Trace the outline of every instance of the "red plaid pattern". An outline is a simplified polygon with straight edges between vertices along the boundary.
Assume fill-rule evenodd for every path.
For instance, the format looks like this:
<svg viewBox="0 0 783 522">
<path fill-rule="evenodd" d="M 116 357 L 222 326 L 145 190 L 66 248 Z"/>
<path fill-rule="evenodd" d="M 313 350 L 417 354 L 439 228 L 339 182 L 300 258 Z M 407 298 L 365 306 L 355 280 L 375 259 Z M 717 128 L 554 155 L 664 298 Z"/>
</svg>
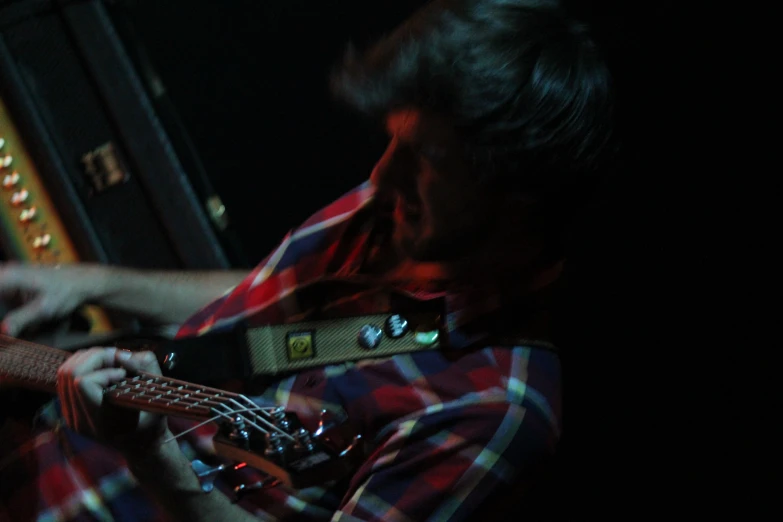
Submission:
<svg viewBox="0 0 783 522">
<path fill-rule="evenodd" d="M 460 331 L 455 327 L 451 343 L 457 353 L 425 352 L 313 369 L 279 381 L 254 400 L 261 406 L 281 405 L 298 414 L 307 428 L 315 429 L 321 409 L 345 412 L 353 427 L 364 436 L 371 453 L 348 482 L 294 491 L 279 487 L 250 494 L 240 504 L 264 520 L 358 520 L 389 521 L 473 519 L 493 489 L 534 472 L 533 462 L 553 452 L 559 433 L 560 403 L 560 366 L 556 356 L 548 351 L 522 346 L 460 350 Z M 6 434 L 0 461 L 0 520 L 154 520 L 165 520 L 132 478 L 117 454 L 60 426 L 55 407 L 47 409 L 34 430 Z M 297 289 L 326 275 L 357 276 L 382 235 L 375 234 L 382 224 L 373 204 L 373 188 L 367 182 L 317 214 L 288 236 L 242 283 L 183 324 L 179 335 L 198 335 L 243 319 L 253 324 L 281 323 L 302 312 L 296 297 Z M 183 449 L 190 455 L 209 450 L 212 428 L 206 427 L 182 438 Z M 461 296 L 450 296 L 449 325 L 463 325 L 476 313 L 458 305 Z M 244 468 L 240 473 L 248 483 L 258 478 L 255 470 Z M 492 312 L 491 299 L 482 303 L 482 316 Z M 173 428 L 182 429 L 190 425 L 172 419 Z"/>
</svg>

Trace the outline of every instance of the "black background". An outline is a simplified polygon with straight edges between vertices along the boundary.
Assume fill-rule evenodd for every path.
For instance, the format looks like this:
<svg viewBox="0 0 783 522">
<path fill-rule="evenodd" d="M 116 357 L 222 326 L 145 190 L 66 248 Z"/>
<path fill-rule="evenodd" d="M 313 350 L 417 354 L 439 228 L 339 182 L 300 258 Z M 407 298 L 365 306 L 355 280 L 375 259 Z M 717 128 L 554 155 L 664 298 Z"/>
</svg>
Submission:
<svg viewBox="0 0 783 522">
<path fill-rule="evenodd" d="M 733 235 L 740 212 L 735 191 L 743 184 L 730 155 L 738 148 L 730 101 L 739 97 L 729 87 L 739 76 L 733 59 L 739 39 L 736 26 L 707 4 L 589 0 L 566 2 L 577 16 L 593 24 L 595 36 L 608 56 L 618 88 L 618 123 L 623 142 L 622 167 L 578 225 L 570 253 L 568 271 L 569 291 L 562 310 L 565 386 L 562 493 L 555 501 L 580 519 L 587 515 L 636 518 L 641 514 L 705 516 L 707 512 L 722 512 L 737 497 L 736 476 L 728 456 L 740 443 L 728 434 L 753 424 L 744 407 L 738 407 L 733 381 L 741 370 L 723 367 L 735 345 L 729 340 L 727 314 L 736 322 L 739 312 L 728 298 L 732 270 L 718 271 L 714 260 L 745 245 Z M 261 260 L 289 229 L 367 177 L 386 142 L 381 130 L 330 101 L 326 75 L 348 40 L 365 44 L 402 21 L 420 1 L 115 0 L 113 10 L 132 55 L 142 44 L 194 146 L 209 182 L 224 201 L 245 258 L 236 264 L 252 265 Z M 719 174 L 728 170 L 734 173 L 723 183 Z"/>
<path fill-rule="evenodd" d="M 261 260 L 287 231 L 303 222 L 308 216 L 365 179 L 385 146 L 385 137 L 377 123 L 364 120 L 330 99 L 327 83 L 328 74 L 350 40 L 362 46 L 400 22 L 421 2 L 408 0 L 398 2 L 314 1 L 266 2 L 235 0 L 226 2 L 141 0 L 119 3 L 114 11 L 120 29 L 131 25 L 135 39 L 126 38 L 131 55 L 136 51 L 134 42 L 141 43 L 166 88 L 167 94 L 192 140 L 215 191 L 220 195 L 251 266 Z"/>
<path fill-rule="evenodd" d="M 728 167 L 725 127 L 731 110 L 725 89 L 735 75 L 729 60 L 737 40 L 706 4 L 592 1 L 566 2 L 577 16 L 590 23 L 612 66 L 618 91 L 618 123 L 623 142 L 622 167 L 577 227 L 567 272 L 571 290 L 562 309 L 565 385 L 562 493 L 555 502 L 578 515 L 699 514 L 723 509 L 734 494 L 716 500 L 715 481 L 724 489 L 729 482 L 727 426 L 724 415 L 733 403 L 715 368 L 728 344 L 722 328 L 716 328 L 728 278 L 714 273 L 713 239 L 726 240 L 728 230 L 717 209 L 725 207 L 716 173 Z M 216 191 L 222 196 L 250 264 L 259 261 L 289 229 L 367 176 L 386 142 L 380 130 L 330 101 L 325 76 L 348 40 L 365 43 L 397 25 L 420 1 L 379 2 L 290 0 L 286 2 L 154 0 L 121 1 L 193 140 Z"/>
</svg>

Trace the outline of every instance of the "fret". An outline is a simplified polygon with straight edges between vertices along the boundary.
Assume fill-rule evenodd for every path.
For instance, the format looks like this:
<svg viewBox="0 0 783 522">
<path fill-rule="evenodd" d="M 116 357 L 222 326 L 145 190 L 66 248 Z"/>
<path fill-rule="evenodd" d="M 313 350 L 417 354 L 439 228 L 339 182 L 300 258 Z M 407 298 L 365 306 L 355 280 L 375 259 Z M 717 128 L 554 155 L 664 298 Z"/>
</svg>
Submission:
<svg viewBox="0 0 783 522">
<path fill-rule="evenodd" d="M 112 398 L 122 398 L 134 401 L 142 404 L 146 403 L 159 405 L 163 404 L 178 408 L 194 408 L 199 407 L 210 408 L 214 407 L 214 403 L 210 404 L 206 401 L 197 401 L 189 402 L 176 398 L 172 398 L 161 394 L 155 395 L 149 395 L 130 388 L 123 388 L 107 392 Z"/>
<path fill-rule="evenodd" d="M 166 379 L 160 377 L 145 374 L 123 380 L 107 389 L 106 393 L 112 400 L 142 409 L 168 414 L 181 415 L 200 418 L 211 417 L 215 408 L 225 406 L 223 397 L 226 393 L 216 390 L 204 393 L 203 388 Z"/>
<path fill-rule="evenodd" d="M 181 381 L 145 374 L 121 381 L 105 390 L 111 399 L 121 404 L 159 413 L 204 418 L 208 416 L 229 418 L 233 419 L 238 417 L 261 433 L 276 432 L 284 438 L 293 441 L 293 437 L 272 422 L 270 414 L 257 406 L 245 396 L 206 387 L 197 386 Z"/>
<path fill-rule="evenodd" d="M 212 388 L 142 372 L 138 375 L 123 380 L 107 388 L 104 395 L 111 401 L 127 407 L 192 418 L 234 418 L 238 416 L 260 431 L 280 431 L 270 420 L 270 415 L 244 396 Z M 57 371 L 70 354 L 51 348 L 11 338 L 0 336 L 0 380 L 10 380 L 50 392 L 56 391 Z"/>
<path fill-rule="evenodd" d="M 196 398 L 203 398 L 218 399 L 223 397 L 227 393 L 218 390 L 210 391 L 210 393 L 204 393 L 203 389 L 192 385 L 183 385 L 179 383 L 153 376 L 140 375 L 132 378 L 121 381 L 109 388 L 109 390 L 123 386 L 130 387 L 136 390 L 142 390 L 142 393 L 149 392 L 149 393 L 156 392 L 160 395 L 162 391 L 167 395 L 177 395 L 179 399 Z"/>
</svg>

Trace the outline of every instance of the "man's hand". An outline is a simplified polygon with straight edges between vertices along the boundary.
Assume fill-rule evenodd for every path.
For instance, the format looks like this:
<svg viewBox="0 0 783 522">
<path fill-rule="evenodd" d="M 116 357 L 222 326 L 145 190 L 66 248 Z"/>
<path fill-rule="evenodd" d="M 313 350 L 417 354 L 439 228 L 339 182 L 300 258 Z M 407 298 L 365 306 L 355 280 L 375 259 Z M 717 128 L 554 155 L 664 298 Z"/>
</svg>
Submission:
<svg viewBox="0 0 783 522">
<path fill-rule="evenodd" d="M 123 379 L 128 372 L 136 373 L 141 371 L 158 375 L 162 374 L 153 352 L 132 353 L 114 348 L 93 348 L 77 352 L 60 367 L 57 376 L 57 392 L 61 402 L 64 420 L 69 427 L 82 434 L 90 436 L 106 443 L 125 453 L 144 451 L 154 445 L 159 445 L 168 431 L 165 417 L 147 412 L 141 412 L 104 403 L 103 393 L 106 388 Z"/>
<path fill-rule="evenodd" d="M 57 377 L 57 389 L 66 423 L 74 430 L 106 442 L 122 452 L 131 471 L 139 482 L 171 516 L 172 520 L 204 521 L 227 520 L 239 522 L 250 522 L 258 519 L 232 502 L 219 491 L 204 492 L 188 460 L 175 442 L 164 443 L 171 435 L 164 417 L 146 412 L 141 413 L 113 406 L 104 402 L 103 393 L 106 388 L 125 377 L 126 373 L 142 371 L 153 374 L 162 373 L 152 352 L 131 353 L 111 348 L 92 348 L 75 354 L 60 367 Z"/>
<path fill-rule="evenodd" d="M 32 265 L 13 263 L 2 263 L 0 267 L 0 295 L 7 297 L 17 297 L 22 304 L 4 316 L 1 324 L 2 330 L 6 335 L 17 336 L 26 328 L 65 318 L 78 308 L 92 299 L 101 292 L 104 281 L 102 270 L 98 266 L 77 264 L 60 266 Z"/>
<path fill-rule="evenodd" d="M 67 317 L 83 304 L 95 304 L 110 310 L 118 311 L 162 325 L 180 324 L 193 314 L 241 282 L 249 274 L 248 270 L 178 271 L 171 270 L 153 271 L 98 264 L 78 263 L 55 266 L 0 263 L 0 296 L 19 296 L 23 304 L 8 313 L 2 322 L 3 333 L 16 337 L 26 328 Z"/>
</svg>

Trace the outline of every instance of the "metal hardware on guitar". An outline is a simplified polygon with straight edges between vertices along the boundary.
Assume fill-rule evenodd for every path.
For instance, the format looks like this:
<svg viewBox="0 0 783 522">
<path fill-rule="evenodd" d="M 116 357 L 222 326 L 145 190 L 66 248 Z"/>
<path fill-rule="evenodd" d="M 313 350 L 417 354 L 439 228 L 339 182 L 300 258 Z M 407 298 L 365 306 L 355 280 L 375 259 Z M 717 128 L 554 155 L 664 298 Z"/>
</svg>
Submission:
<svg viewBox="0 0 783 522">
<path fill-rule="evenodd" d="M 191 462 L 191 467 L 199 480 L 201 487 L 204 492 L 209 492 L 213 490 L 214 486 L 214 482 L 216 475 L 226 469 L 226 466 L 223 464 L 211 467 L 200 460 L 197 459 Z"/>
<path fill-rule="evenodd" d="M 311 433 L 294 413 L 284 411 L 276 407 L 260 407 L 245 396 L 150 374 L 140 373 L 111 386 L 104 391 L 104 399 L 121 406 L 216 423 L 218 430 L 213 439 L 216 454 L 237 462 L 242 462 L 278 479 L 287 486 L 297 489 L 313 486 L 344 477 L 352 471 L 362 455 L 362 437 L 352 433 L 345 420 L 328 412 L 322 412 L 316 433 Z M 207 478 L 226 469 L 227 468 L 199 468 L 197 474 Z"/>
<path fill-rule="evenodd" d="M 325 464 L 330 460 L 347 458 L 358 453 L 361 437 L 357 436 L 352 438 L 350 445 L 344 446 L 346 441 L 345 418 L 323 409 L 317 430 L 313 434 L 301 426 L 297 417 L 281 408 L 275 408 L 271 413 L 272 423 L 284 431 L 267 431 L 264 436 L 263 458 L 272 463 L 289 466 L 299 474 L 296 481 L 300 484 L 305 484 L 302 477 L 319 476 L 323 479 L 316 482 L 340 478 L 341 472 L 324 474 Z M 237 447 L 258 452 L 252 445 L 259 441 L 250 435 L 243 420 L 238 416 L 222 423 L 221 428 L 224 437 L 228 437 Z M 199 460 L 194 460 L 191 465 L 201 484 L 203 491 L 209 492 L 213 489 L 216 476 L 223 472 L 236 471 L 248 464 L 242 463 L 232 467 L 226 465 L 210 466 Z M 274 475 L 253 484 L 241 484 L 233 489 L 237 500 L 250 492 L 274 486 L 281 482 Z M 293 440 L 285 435 L 293 436 Z M 332 452 L 326 451 L 327 446 Z"/>
<path fill-rule="evenodd" d="M 247 466 L 247 463 L 241 463 L 232 467 L 222 464 L 215 466 L 211 466 L 197 459 L 192 461 L 191 466 L 200 483 L 202 491 L 209 494 L 214 488 L 214 484 L 215 480 L 220 473 L 224 471 L 232 470 L 236 471 Z M 235 503 L 240 500 L 247 494 L 251 492 L 276 486 L 280 481 L 273 477 L 268 477 L 264 479 L 251 484 L 240 484 L 233 488 Z"/>
<path fill-rule="evenodd" d="M 247 494 L 251 492 L 272 487 L 278 484 L 279 482 L 277 479 L 269 479 L 260 481 L 250 485 L 242 484 L 234 488 L 235 501 L 239 501 Z"/>
<path fill-rule="evenodd" d="M 354 470 L 364 456 L 362 435 L 354 434 L 343 416 L 323 411 L 314 432 L 309 431 L 296 414 L 277 407 L 261 407 L 244 395 L 157 375 L 140 373 L 128 377 L 104 390 L 103 400 L 123 407 L 189 419 L 205 424 L 214 422 L 218 429 L 213 441 L 217 456 L 242 464 L 210 467 L 202 462 L 192 465 L 205 491 L 211 490 L 216 476 L 225 471 L 250 466 L 294 489 L 304 488 L 343 478 Z M 71 356 L 68 352 L 0 335 L 0 387 L 11 385 L 52 393 L 56 391 L 57 369 Z M 244 485 L 234 491 L 241 494 L 273 484 L 265 479 L 262 484 Z"/>
<path fill-rule="evenodd" d="M 282 429 L 289 431 L 290 425 L 287 419 L 285 410 L 282 408 L 276 408 L 272 413 L 273 416 L 277 425 Z"/>
<path fill-rule="evenodd" d="M 247 443 L 249 440 L 250 436 L 249 432 L 246 428 L 244 419 L 238 415 L 231 420 L 230 431 L 227 436 L 232 440 L 236 442 Z"/>
</svg>

